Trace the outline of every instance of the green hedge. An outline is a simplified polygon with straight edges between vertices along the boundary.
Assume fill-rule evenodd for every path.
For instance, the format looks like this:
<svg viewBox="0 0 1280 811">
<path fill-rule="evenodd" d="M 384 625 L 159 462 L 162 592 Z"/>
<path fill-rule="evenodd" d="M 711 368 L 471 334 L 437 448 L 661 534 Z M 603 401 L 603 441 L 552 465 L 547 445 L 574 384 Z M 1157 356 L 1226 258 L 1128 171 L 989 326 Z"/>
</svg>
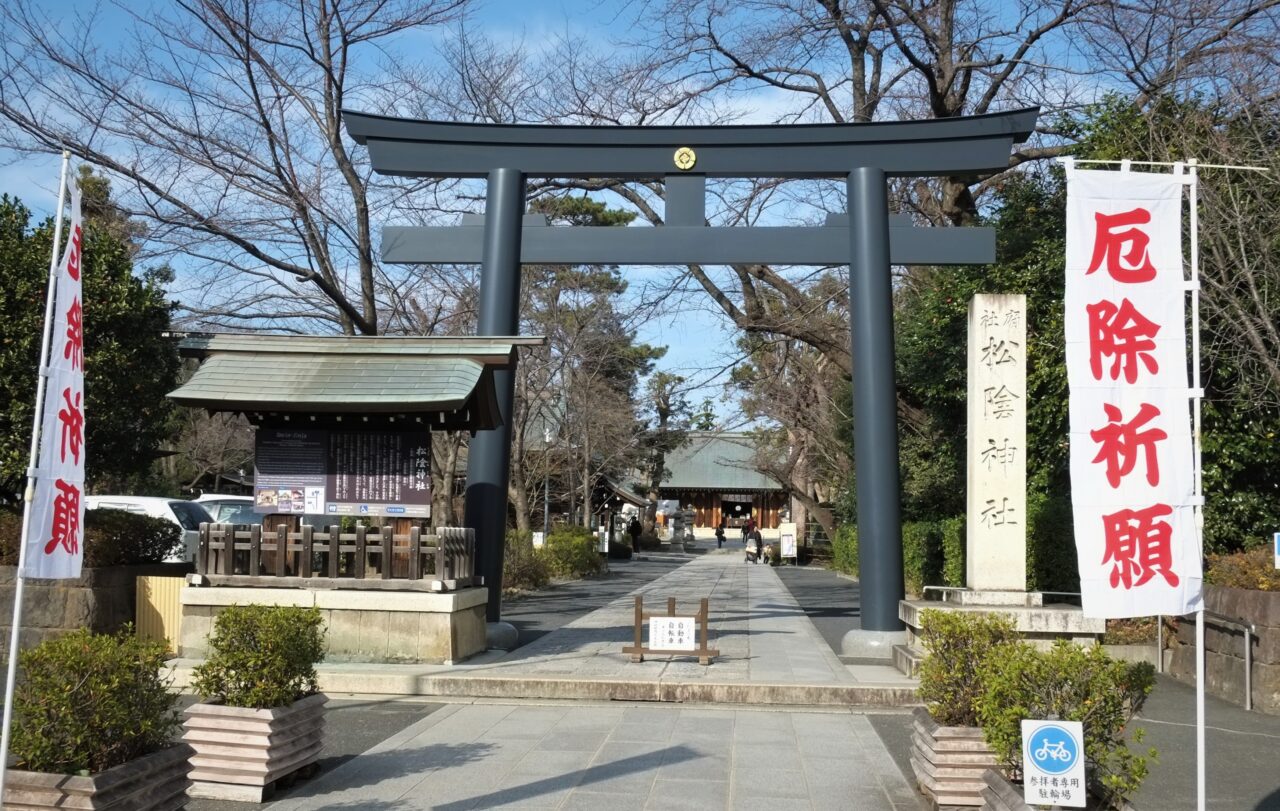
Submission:
<svg viewBox="0 0 1280 811">
<path fill-rule="evenodd" d="M 953 517 L 940 522 L 943 563 L 943 584 L 952 587 L 964 587 L 966 579 L 966 523 L 964 517 Z"/>
<path fill-rule="evenodd" d="M 216 618 L 206 661 L 194 669 L 193 687 L 198 694 L 237 707 L 262 709 L 285 706 L 318 691 L 317 676 L 314 665 L 323 658 L 325 651 L 323 619 L 319 609 L 290 606 L 268 606 L 252 604 L 227 606 Z"/>
<path fill-rule="evenodd" d="M 547 538 L 543 551 L 546 556 L 553 574 L 562 577 L 580 577 L 598 572 L 601 568 L 601 560 L 596 537 L 588 530 L 582 527 L 562 525 L 552 529 Z"/>
<path fill-rule="evenodd" d="M 166 520 L 117 509 L 94 509 L 85 511 L 84 528 L 85 544 L 83 566 L 98 567 L 158 563 L 182 549 L 182 531 L 178 525 Z M 0 565 L 17 565 L 22 516 L 20 511 L 0 511 Z"/>
<path fill-rule="evenodd" d="M 20 652 L 21 676 L 15 689 L 12 751 L 21 769 L 58 774 L 97 773 L 166 747 L 180 723 L 169 687 L 172 679 L 164 665 L 169 654 L 164 643 L 140 639 L 128 625 L 117 635 L 100 635 L 81 629 Z"/>
<path fill-rule="evenodd" d="M 902 526 L 904 577 L 906 589 L 909 593 L 920 595 L 924 585 L 937 585 L 941 583 L 943 563 L 942 536 L 941 522 L 929 521 L 905 522 Z"/>
<path fill-rule="evenodd" d="M 1027 492 L 1027 585 L 1030 590 L 1076 592 L 1080 590 L 1078 564 L 1074 539 L 1073 515 L 1069 495 L 1047 496 L 1041 493 Z"/>
<path fill-rule="evenodd" d="M 550 581 L 551 571 L 547 558 L 532 547 L 532 533 L 510 530 L 507 534 L 504 555 L 503 578 L 503 589 L 512 591 L 535 590 L 545 587 Z"/>
<path fill-rule="evenodd" d="M 846 523 L 839 526 L 832 541 L 832 559 L 834 568 L 838 571 L 855 577 L 859 577 L 858 544 L 857 526 L 851 523 Z"/>
</svg>

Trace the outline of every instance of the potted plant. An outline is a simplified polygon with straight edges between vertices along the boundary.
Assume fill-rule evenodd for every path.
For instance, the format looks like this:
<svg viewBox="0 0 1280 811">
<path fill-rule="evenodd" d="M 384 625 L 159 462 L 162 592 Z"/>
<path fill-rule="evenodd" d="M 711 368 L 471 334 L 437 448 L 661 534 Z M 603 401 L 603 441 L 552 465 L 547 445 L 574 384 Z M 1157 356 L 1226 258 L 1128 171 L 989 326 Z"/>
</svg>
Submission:
<svg viewBox="0 0 1280 811">
<path fill-rule="evenodd" d="M 168 654 L 164 644 L 137 638 L 129 626 L 116 635 L 99 635 L 83 629 L 44 642 L 19 654 L 22 677 L 15 687 L 11 753 L 17 766 L 8 770 L 3 802 L 5 807 L 127 809 L 131 811 L 180 808 L 186 804 L 190 747 L 171 742 L 179 721 L 164 664 Z"/>
<path fill-rule="evenodd" d="M 982 805 L 983 772 L 996 764 L 996 755 L 987 744 L 978 723 L 976 703 L 982 694 L 981 669 L 987 661 L 1000 656 L 1000 652 L 1017 639 L 1013 619 L 1007 615 L 969 611 L 925 610 L 921 616 L 921 642 L 926 654 L 920 668 L 919 695 L 926 707 L 916 711 L 913 726 L 911 762 L 921 791 L 939 805 L 978 806 Z"/>
<path fill-rule="evenodd" d="M 999 658 L 988 658 L 981 667 L 982 694 L 977 701 L 977 718 L 1001 768 L 984 774 L 986 807 L 992 811 L 1023 811 L 1023 789 L 1008 779 L 1022 780 L 1022 719 L 1052 719 L 1083 722 L 1084 754 L 1090 792 L 1099 808 L 1124 808 L 1126 800 L 1139 786 L 1148 773 L 1148 761 L 1157 758 L 1154 748 L 1141 755 L 1125 743 L 1126 726 L 1154 685 L 1154 668 L 1149 662 L 1129 663 L 1111 658 L 1100 646 L 1085 648 L 1061 639 L 1049 651 L 1039 651 L 1024 643 L 1004 646 Z M 1132 734 L 1132 743 L 1140 744 L 1144 736 L 1140 728 Z"/>
<path fill-rule="evenodd" d="M 190 796 L 256 802 L 262 802 L 272 791 L 276 780 L 316 762 L 322 747 L 324 695 L 318 692 L 315 664 L 322 659 L 325 649 L 322 619 L 319 609 L 287 606 L 232 605 L 218 614 L 209 643 L 208 659 L 193 671 L 193 690 L 209 700 L 187 708 L 184 739 L 193 748 Z"/>
</svg>

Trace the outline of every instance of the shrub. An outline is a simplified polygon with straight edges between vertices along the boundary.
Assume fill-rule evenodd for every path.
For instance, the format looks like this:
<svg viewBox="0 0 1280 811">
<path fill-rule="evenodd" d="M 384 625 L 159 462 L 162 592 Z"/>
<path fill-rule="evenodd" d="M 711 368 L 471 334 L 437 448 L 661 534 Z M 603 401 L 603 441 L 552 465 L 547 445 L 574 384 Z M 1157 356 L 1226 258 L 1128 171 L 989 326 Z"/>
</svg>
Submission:
<svg viewBox="0 0 1280 811">
<path fill-rule="evenodd" d="M 545 587 L 550 581 L 551 573 L 547 557 L 533 548 L 531 532 L 508 531 L 504 554 L 503 581 L 504 591 L 534 590 Z"/>
<path fill-rule="evenodd" d="M 1140 617 L 1127 619 L 1106 619 L 1106 631 L 1102 639 L 1103 644 L 1116 645 L 1125 645 L 1147 643 L 1156 639 L 1156 617 Z"/>
<path fill-rule="evenodd" d="M 588 529 L 576 526 L 559 526 L 552 530 L 547 537 L 544 549 L 553 575 L 564 577 L 580 577 L 598 572 L 601 567 L 600 555 L 597 549 L 597 539 Z"/>
<path fill-rule="evenodd" d="M 655 533 L 651 532 L 641 534 L 638 539 L 638 549 L 644 551 L 656 551 L 661 549 L 662 542 Z"/>
<path fill-rule="evenodd" d="M 251 605 L 230 605 L 216 617 L 214 631 L 209 640 L 209 655 L 205 662 L 194 670 L 193 688 L 201 695 L 234 707 L 261 709 L 286 706 L 317 691 L 317 677 L 314 665 L 324 657 L 325 649 L 323 621 L 319 609 L 288 606 Z"/>
<path fill-rule="evenodd" d="M 65 774 L 100 772 L 165 747 L 180 724 L 164 663 L 168 655 L 165 644 L 136 637 L 128 625 L 116 635 L 100 635 L 81 629 L 42 643 L 19 654 L 22 677 L 15 688 L 12 749 L 20 768 L 34 771 Z"/>
<path fill-rule="evenodd" d="M 1003 646 L 1000 657 L 987 657 L 979 671 L 983 691 L 977 701 L 978 719 L 984 731 L 984 737 L 1011 775 L 1017 775 L 1022 769 L 1021 719 L 1029 718 L 1083 722 L 1085 759 L 1109 807 L 1116 807 L 1139 787 L 1148 770 L 1147 763 L 1157 757 L 1153 748 L 1144 755 L 1131 752 L 1124 739 L 1125 726 L 1140 707 L 1154 684 L 1154 668 L 1148 663 L 1131 664 L 1110 658 L 1100 646 L 1084 648 L 1062 639 L 1048 651 L 1039 651 L 1024 643 Z M 1144 733 L 1136 729 L 1133 741 L 1140 743 Z"/>
<path fill-rule="evenodd" d="M 1275 568 L 1272 550 L 1268 547 L 1262 547 L 1250 551 L 1224 555 L 1210 555 L 1204 581 L 1215 586 L 1266 591 L 1280 591 L 1280 571 Z"/>
<path fill-rule="evenodd" d="M 632 557 L 633 553 L 630 545 L 620 538 L 619 534 L 616 532 L 614 540 L 610 542 L 608 550 L 608 558 L 612 560 L 628 560 Z"/>
<path fill-rule="evenodd" d="M 852 522 L 838 526 L 832 544 L 832 557 L 834 568 L 838 571 L 855 577 L 859 576 L 858 542 L 857 527 Z"/>
<path fill-rule="evenodd" d="M 1030 590 L 1080 592 L 1079 571 L 1074 536 L 1073 515 L 1069 496 L 1048 496 L 1042 493 L 1028 490 L 1027 499 L 1027 585 Z"/>
<path fill-rule="evenodd" d="M 181 530 L 178 525 L 166 520 L 116 509 L 95 509 L 86 511 L 84 529 L 85 544 L 83 566 L 98 567 L 158 563 L 182 548 Z M 0 565 L 17 565 L 21 530 L 21 512 L 0 512 Z"/>
<path fill-rule="evenodd" d="M 921 616 L 921 639 L 926 655 L 921 665 L 919 695 L 933 719 L 943 726 L 975 726 L 977 722 L 977 702 L 982 692 L 981 667 L 990 658 L 1000 658 L 1002 650 L 1017 639 L 1013 618 L 1003 614 L 925 610 Z"/>
<path fill-rule="evenodd" d="M 950 587 L 963 587 L 966 581 L 966 526 L 964 517 L 953 517 L 940 522 L 943 563 L 942 570 L 943 584 Z"/>
<path fill-rule="evenodd" d="M 935 585 L 940 582 L 942 574 L 942 533 L 940 523 L 928 521 L 905 522 L 902 527 L 903 558 L 905 587 L 908 592 L 920 595 L 924 585 Z"/>
</svg>

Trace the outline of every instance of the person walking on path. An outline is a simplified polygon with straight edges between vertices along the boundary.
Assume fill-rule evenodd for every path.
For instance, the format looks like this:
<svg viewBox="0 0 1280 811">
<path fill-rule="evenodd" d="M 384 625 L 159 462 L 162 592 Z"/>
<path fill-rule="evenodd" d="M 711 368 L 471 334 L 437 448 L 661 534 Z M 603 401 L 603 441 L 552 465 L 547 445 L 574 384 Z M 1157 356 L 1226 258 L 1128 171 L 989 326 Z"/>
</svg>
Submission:
<svg viewBox="0 0 1280 811">
<path fill-rule="evenodd" d="M 636 515 L 632 515 L 631 519 L 628 525 L 627 531 L 631 538 L 633 551 L 638 551 L 638 540 L 642 531 L 642 526 Z"/>
<path fill-rule="evenodd" d="M 745 559 L 755 563 L 759 563 L 762 555 L 762 550 L 763 542 L 762 535 L 758 529 L 753 529 L 748 535 L 746 540 Z"/>
<path fill-rule="evenodd" d="M 717 540 L 717 544 L 718 548 L 722 548 L 725 540 L 725 532 L 727 524 L 726 519 L 722 516 L 715 531 L 715 536 Z"/>
</svg>

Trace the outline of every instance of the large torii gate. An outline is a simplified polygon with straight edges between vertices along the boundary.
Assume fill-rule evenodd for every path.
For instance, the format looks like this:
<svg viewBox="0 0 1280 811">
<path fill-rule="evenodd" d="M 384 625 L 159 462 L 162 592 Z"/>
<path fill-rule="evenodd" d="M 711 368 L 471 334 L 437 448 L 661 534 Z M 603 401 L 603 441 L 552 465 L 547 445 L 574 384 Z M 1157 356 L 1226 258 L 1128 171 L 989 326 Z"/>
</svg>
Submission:
<svg viewBox="0 0 1280 811">
<path fill-rule="evenodd" d="M 980 264 L 995 261 L 995 234 L 988 228 L 917 228 L 888 214 L 886 178 L 896 176 L 976 175 L 1005 169 L 1013 143 L 1028 138 L 1038 117 L 1038 107 L 991 115 L 907 122 L 757 126 L 656 126 L 652 127 L 501 125 L 425 121 L 342 112 L 349 135 L 368 148 L 375 172 L 412 177 L 488 178 L 486 213 L 453 227 L 389 227 L 383 230 L 383 261 L 398 263 L 482 263 L 477 335 L 506 336 L 517 334 L 521 264 L 710 265 L 747 264 L 849 264 L 853 372 L 853 408 L 861 590 L 861 626 L 867 632 L 899 632 L 898 602 L 904 595 L 901 540 L 891 264 Z M 830 217 L 819 227 L 708 227 L 705 218 L 706 178 L 846 178 L 849 215 Z M 526 177 L 665 179 L 665 225 L 652 228 L 548 227 L 544 217 L 524 215 Z M 478 433 L 470 445 L 465 522 L 476 531 L 479 566 L 489 588 L 488 620 L 499 620 L 513 397 L 511 371 L 495 379 L 503 426 Z"/>
</svg>

